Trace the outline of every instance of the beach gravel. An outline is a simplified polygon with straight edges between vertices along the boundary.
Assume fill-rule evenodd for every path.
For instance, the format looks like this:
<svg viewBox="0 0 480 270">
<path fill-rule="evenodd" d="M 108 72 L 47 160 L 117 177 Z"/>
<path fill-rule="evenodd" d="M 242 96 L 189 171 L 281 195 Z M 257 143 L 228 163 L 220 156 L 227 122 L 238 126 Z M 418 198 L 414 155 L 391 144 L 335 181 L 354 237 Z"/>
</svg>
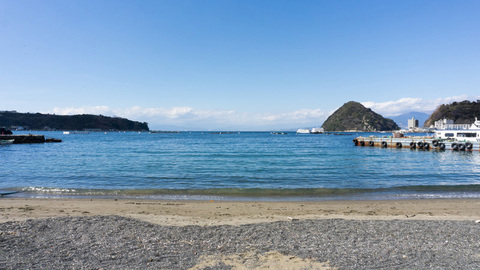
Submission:
<svg viewBox="0 0 480 270">
<path fill-rule="evenodd" d="M 213 226 L 162 226 L 120 216 L 95 216 L 91 217 L 65 217 L 0 223 L 0 269 L 188 269 L 198 264 L 202 257 L 242 254 L 263 254 L 274 251 L 284 255 L 307 259 L 320 262 L 328 261 L 330 265 L 339 269 L 480 269 L 480 225 L 473 221 L 369 220 L 347 220 L 339 219 L 290 221 L 233 226 L 229 225 Z M 232 269 L 228 263 L 220 262 L 215 265 L 203 269 Z"/>
</svg>

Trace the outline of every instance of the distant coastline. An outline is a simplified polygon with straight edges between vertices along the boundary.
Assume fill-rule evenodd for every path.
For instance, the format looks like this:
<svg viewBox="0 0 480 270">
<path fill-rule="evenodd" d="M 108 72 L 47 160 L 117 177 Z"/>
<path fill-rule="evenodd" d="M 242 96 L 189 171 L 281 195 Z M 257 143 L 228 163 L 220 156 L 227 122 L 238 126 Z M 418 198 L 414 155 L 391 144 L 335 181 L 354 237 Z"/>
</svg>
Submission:
<svg viewBox="0 0 480 270">
<path fill-rule="evenodd" d="M 66 116 L 67 115 L 61 115 L 34 113 L 21 113 L 14 111 L 0 111 L 0 127 L 13 130 L 46 130 L 50 131 L 55 130 L 88 130 L 111 131 L 149 131 L 148 123 L 144 122 L 134 121 L 125 118 L 115 117 L 111 117 L 100 115 L 91 115 L 87 114 Z"/>
</svg>

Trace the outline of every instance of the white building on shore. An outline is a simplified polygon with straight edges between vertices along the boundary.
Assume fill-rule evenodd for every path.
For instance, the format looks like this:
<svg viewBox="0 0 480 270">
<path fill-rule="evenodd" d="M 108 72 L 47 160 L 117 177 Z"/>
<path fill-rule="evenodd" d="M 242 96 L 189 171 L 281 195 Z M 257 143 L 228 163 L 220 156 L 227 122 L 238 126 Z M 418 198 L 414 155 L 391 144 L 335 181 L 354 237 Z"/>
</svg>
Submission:
<svg viewBox="0 0 480 270">
<path fill-rule="evenodd" d="M 440 119 L 442 120 L 435 121 L 435 128 L 438 130 L 444 129 L 459 130 L 469 129 L 471 125 L 472 124 L 454 124 L 454 121 L 449 119 Z"/>
</svg>

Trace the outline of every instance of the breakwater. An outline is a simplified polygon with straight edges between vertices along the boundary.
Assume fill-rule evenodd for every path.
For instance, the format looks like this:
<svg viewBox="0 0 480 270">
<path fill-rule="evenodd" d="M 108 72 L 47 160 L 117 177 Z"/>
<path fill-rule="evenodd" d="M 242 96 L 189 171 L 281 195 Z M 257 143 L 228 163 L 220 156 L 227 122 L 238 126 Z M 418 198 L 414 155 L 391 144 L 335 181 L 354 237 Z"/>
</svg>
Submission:
<svg viewBox="0 0 480 270">
<path fill-rule="evenodd" d="M 37 143 L 56 142 L 61 142 L 61 140 L 57 139 L 50 138 L 46 139 L 44 135 L 35 135 L 29 134 L 27 135 L 0 135 L 0 140 L 14 140 L 13 144 L 28 144 Z"/>
</svg>

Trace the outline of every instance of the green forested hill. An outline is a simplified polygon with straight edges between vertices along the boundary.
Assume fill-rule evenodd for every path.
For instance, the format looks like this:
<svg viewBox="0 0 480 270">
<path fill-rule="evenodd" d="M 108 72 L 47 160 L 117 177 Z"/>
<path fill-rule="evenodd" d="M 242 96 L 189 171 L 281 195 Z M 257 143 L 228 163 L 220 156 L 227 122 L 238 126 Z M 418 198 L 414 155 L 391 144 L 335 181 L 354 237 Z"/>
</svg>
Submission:
<svg viewBox="0 0 480 270">
<path fill-rule="evenodd" d="M 136 131 L 149 130 L 148 124 L 145 122 L 132 121 L 124 118 L 101 116 L 103 115 L 76 115 L 68 116 L 34 113 L 20 113 L 8 111 L 3 112 L 0 112 L 0 127 L 3 126 L 8 128 L 14 126 L 19 126 L 26 127 L 33 130 L 42 130 L 46 128 L 61 130 L 77 130 L 92 129 L 109 130 Z"/>
<path fill-rule="evenodd" d="M 440 120 L 445 118 L 448 119 L 453 120 L 455 124 L 470 124 L 474 122 L 476 117 L 480 118 L 480 100 L 469 102 L 471 101 L 466 100 L 461 102 L 454 102 L 450 104 L 444 104 L 439 106 L 430 116 L 427 120 L 424 125 L 425 127 L 429 127 L 435 123 L 435 121 Z"/>
<path fill-rule="evenodd" d="M 327 131 L 343 131 L 347 130 L 370 131 L 387 131 L 400 129 L 398 126 L 393 120 L 385 118 L 359 103 L 357 102 L 351 101 L 346 103 L 329 117 L 322 126 Z"/>
</svg>

